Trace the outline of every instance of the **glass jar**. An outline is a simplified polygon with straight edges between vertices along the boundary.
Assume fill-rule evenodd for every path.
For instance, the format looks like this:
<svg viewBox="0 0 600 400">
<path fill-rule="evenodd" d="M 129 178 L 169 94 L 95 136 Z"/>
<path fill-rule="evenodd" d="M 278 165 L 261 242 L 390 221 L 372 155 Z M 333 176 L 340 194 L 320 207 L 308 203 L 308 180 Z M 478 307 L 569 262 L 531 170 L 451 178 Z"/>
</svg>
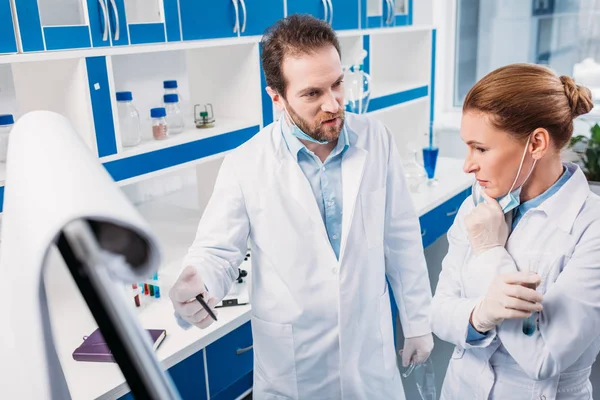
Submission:
<svg viewBox="0 0 600 400">
<path fill-rule="evenodd" d="M 4 115 L 0 115 L 0 163 L 5 163 L 6 162 L 8 146 L 9 138 L 9 134 L 12 129 L 14 122 L 14 117 L 10 114 L 6 114 Z"/>
<path fill-rule="evenodd" d="M 139 112 L 135 107 L 132 100 L 132 93 L 127 91 L 116 93 L 118 114 L 119 118 L 119 124 L 121 135 L 121 142 L 124 147 L 132 147 L 137 145 L 141 142 L 140 119 Z"/>
<path fill-rule="evenodd" d="M 166 118 L 170 134 L 177 134 L 181 133 L 184 129 L 184 119 L 179 104 L 179 99 L 177 94 L 168 94 L 163 96 L 163 99 L 166 112 Z"/>
<path fill-rule="evenodd" d="M 152 127 L 152 132 L 154 140 L 163 140 L 168 138 L 169 134 L 168 125 L 166 119 L 166 112 L 165 108 L 161 107 L 151 109 Z"/>
</svg>

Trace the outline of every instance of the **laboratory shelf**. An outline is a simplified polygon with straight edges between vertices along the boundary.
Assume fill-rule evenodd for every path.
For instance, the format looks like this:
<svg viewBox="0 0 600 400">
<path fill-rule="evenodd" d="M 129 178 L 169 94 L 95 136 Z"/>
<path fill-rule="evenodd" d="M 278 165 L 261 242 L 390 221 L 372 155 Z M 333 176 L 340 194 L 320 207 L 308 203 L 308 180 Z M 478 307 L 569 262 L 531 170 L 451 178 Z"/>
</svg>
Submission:
<svg viewBox="0 0 600 400">
<path fill-rule="evenodd" d="M 407 83 L 391 83 L 385 86 L 385 83 L 375 84 L 372 90 L 372 97 L 369 103 L 368 112 L 372 112 L 406 103 L 415 100 L 429 96 L 429 86 L 427 82 L 422 82 L 421 84 Z"/>
<path fill-rule="evenodd" d="M 171 171 L 175 168 L 179 168 L 201 163 L 223 156 L 229 151 L 244 143 L 260 130 L 260 126 L 247 121 L 221 119 L 214 128 L 204 129 L 190 129 L 168 139 L 160 141 L 146 141 L 131 149 L 126 149 L 120 153 L 102 158 L 101 161 L 113 179 L 122 185 L 148 178 L 159 173 Z"/>
</svg>

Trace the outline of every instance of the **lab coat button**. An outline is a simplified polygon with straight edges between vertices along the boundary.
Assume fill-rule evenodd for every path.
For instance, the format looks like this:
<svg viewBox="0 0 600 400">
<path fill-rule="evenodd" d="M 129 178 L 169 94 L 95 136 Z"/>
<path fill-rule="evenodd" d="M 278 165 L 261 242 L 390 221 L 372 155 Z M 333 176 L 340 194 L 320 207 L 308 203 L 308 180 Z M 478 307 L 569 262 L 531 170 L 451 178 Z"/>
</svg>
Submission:
<svg viewBox="0 0 600 400">
<path fill-rule="evenodd" d="M 337 268 L 333 267 L 335 268 L 332 268 L 332 274 L 336 275 L 337 273 Z"/>
<path fill-rule="evenodd" d="M 546 396 L 544 395 L 540 395 L 540 400 L 546 400 Z"/>
</svg>

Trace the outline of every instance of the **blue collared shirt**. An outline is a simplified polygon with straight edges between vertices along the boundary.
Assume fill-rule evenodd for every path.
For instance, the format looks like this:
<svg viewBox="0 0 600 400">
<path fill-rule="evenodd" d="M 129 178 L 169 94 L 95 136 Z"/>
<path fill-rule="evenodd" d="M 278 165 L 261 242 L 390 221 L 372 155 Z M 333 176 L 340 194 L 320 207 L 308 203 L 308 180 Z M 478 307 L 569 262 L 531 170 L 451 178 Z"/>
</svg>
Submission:
<svg viewBox="0 0 600 400">
<path fill-rule="evenodd" d="M 540 195 L 519 205 L 514 211 L 512 225 L 512 230 L 514 230 L 521 219 L 529 210 L 537 207 L 557 192 L 569 179 L 572 175 L 572 172 L 568 168 L 564 167 L 564 171 L 558 181 L 553 184 L 550 188 Z M 467 338 L 468 343 L 480 340 L 486 337 L 486 334 L 482 334 L 475 330 L 469 322 Z"/>
<path fill-rule="evenodd" d="M 340 248 L 342 228 L 343 195 L 342 190 L 342 175 L 341 170 L 342 156 L 350 145 L 347 130 L 343 128 L 336 146 L 323 163 L 322 161 L 298 139 L 292 134 L 291 127 L 282 119 L 281 124 L 283 136 L 290 153 L 294 156 L 311 187 L 327 232 L 330 243 L 338 260 Z"/>
</svg>

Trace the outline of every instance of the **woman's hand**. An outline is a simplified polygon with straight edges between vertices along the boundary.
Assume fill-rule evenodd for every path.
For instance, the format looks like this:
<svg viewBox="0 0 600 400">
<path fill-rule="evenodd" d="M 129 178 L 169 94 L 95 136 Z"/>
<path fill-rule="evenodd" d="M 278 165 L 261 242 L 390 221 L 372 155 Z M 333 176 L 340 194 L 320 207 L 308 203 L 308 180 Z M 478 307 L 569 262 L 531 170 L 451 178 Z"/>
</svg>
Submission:
<svg viewBox="0 0 600 400">
<path fill-rule="evenodd" d="M 509 232 L 502 209 L 496 200 L 488 196 L 483 189 L 482 194 L 485 201 L 477 205 L 465 218 L 465 223 L 469 240 L 474 254 L 478 255 L 489 249 L 499 246 L 504 247 L 508 238 Z"/>
<path fill-rule="evenodd" d="M 471 315 L 471 323 L 476 330 L 483 333 L 491 330 L 505 319 L 524 319 L 529 317 L 534 312 L 538 312 L 542 310 L 542 304 L 543 296 L 535 290 L 524 286 L 529 285 L 536 288 L 540 281 L 540 276 L 534 273 L 524 272 L 516 272 L 510 274 L 500 275 L 496 277 L 490 286 L 486 296 L 474 309 Z"/>
</svg>

